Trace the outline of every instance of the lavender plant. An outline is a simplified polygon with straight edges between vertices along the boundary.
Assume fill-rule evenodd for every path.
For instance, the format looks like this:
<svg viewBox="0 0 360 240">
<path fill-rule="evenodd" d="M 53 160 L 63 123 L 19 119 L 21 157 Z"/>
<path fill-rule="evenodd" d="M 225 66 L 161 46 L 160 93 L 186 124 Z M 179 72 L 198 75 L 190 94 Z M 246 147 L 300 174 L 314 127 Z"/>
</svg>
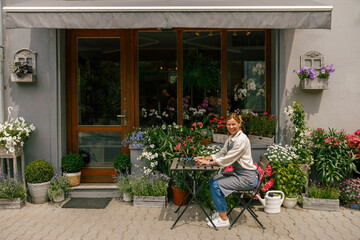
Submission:
<svg viewBox="0 0 360 240">
<path fill-rule="evenodd" d="M 24 187 L 21 182 L 14 178 L 9 178 L 5 175 L 4 174 L 0 174 L 0 198 L 12 199 L 24 197 L 25 195 L 25 191 Z"/>
</svg>

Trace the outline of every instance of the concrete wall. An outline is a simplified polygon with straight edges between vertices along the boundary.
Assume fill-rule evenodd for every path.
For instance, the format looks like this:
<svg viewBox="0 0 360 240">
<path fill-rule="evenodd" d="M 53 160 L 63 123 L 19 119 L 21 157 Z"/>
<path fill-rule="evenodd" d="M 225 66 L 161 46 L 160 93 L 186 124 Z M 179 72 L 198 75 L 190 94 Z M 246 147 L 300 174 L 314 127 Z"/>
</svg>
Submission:
<svg viewBox="0 0 360 240">
<path fill-rule="evenodd" d="M 280 30 L 279 36 L 280 46 L 279 52 L 280 58 L 280 69 L 279 73 L 280 93 L 280 132 L 282 136 L 278 142 L 288 142 L 291 137 L 287 131 L 288 122 L 284 112 L 284 108 L 296 100 L 303 104 L 309 126 L 328 128 L 345 129 L 348 133 L 352 133 L 356 130 L 360 128 L 360 76 L 359 72 L 360 64 L 360 0 L 318 0 L 316 1 L 334 6 L 331 30 Z M 292 69 L 300 69 L 300 56 L 311 50 L 321 52 L 324 56 L 325 64 L 333 64 L 336 70 L 329 80 L 329 89 L 315 92 L 301 90 L 299 87 L 300 82 L 297 76 Z"/>
<path fill-rule="evenodd" d="M 7 29 L 5 32 L 5 60 L 4 65 L 5 109 L 11 106 L 15 109 L 11 115 L 14 118 L 23 116 L 27 122 L 35 124 L 36 129 L 25 143 L 25 157 L 26 163 L 38 159 L 44 159 L 48 161 L 57 169 L 59 169 L 60 158 L 64 148 L 62 148 L 60 142 L 64 142 L 64 131 L 61 130 L 63 122 L 61 118 L 61 114 L 64 110 L 61 103 L 60 89 L 62 85 L 58 75 L 60 64 L 58 64 L 57 39 L 59 31 L 46 29 L 34 29 L 30 30 L 26 29 Z M 14 62 L 14 52 L 22 48 L 29 48 L 37 53 L 37 79 L 35 83 L 16 83 L 10 82 L 10 76 L 11 72 L 9 66 Z M 6 110 L 5 119 L 7 119 L 8 114 Z"/>
</svg>

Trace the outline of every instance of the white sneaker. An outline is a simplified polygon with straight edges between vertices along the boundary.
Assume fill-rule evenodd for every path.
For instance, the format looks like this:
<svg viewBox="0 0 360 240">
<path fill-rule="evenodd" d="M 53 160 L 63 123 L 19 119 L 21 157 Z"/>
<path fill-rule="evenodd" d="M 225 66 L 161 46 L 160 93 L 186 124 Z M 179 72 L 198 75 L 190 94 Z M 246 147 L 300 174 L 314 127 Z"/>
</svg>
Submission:
<svg viewBox="0 0 360 240">
<path fill-rule="evenodd" d="M 211 216 L 211 220 L 216 220 L 214 219 L 219 218 L 219 213 L 215 211 L 214 210 Z M 209 218 L 207 216 L 205 220 L 208 222 L 209 222 Z"/>
<path fill-rule="evenodd" d="M 220 217 L 215 219 L 214 218 L 213 222 L 216 227 L 226 227 L 230 226 L 230 224 L 229 219 L 225 220 L 222 220 Z M 207 224 L 208 226 L 213 227 L 212 223 L 209 221 Z"/>
</svg>

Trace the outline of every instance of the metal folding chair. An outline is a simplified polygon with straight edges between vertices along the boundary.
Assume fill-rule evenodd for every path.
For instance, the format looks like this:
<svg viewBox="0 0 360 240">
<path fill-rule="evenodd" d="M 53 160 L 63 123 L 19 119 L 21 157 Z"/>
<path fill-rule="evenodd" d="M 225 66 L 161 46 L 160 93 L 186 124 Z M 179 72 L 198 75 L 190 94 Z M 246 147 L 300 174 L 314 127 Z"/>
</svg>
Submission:
<svg viewBox="0 0 360 240">
<path fill-rule="evenodd" d="M 233 193 L 238 199 L 237 203 L 227 212 L 228 217 L 236 205 L 240 204 L 243 208 L 236 218 L 235 219 L 231 224 L 229 228 L 229 231 L 244 212 L 246 209 L 256 221 L 262 228 L 262 229 L 266 229 L 265 228 L 259 220 L 257 214 L 253 211 L 251 203 L 255 199 L 256 195 L 260 191 L 263 179 L 263 177 L 259 171 L 257 171 L 258 177 L 258 181 L 255 187 L 251 189 L 247 190 L 238 190 Z M 264 170 L 264 172 L 266 171 L 266 167 L 269 163 L 269 162 L 265 157 L 261 156 L 260 157 L 260 161 L 257 163 L 260 168 Z M 247 194 L 251 195 L 251 198 L 247 201 L 244 200 L 244 195 Z"/>
</svg>

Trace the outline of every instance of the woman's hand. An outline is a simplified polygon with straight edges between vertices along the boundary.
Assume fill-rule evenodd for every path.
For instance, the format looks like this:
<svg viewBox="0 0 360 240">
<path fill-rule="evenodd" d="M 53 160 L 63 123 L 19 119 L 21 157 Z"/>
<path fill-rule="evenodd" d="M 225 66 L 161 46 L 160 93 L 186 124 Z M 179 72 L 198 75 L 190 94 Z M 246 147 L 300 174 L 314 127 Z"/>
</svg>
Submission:
<svg viewBox="0 0 360 240">
<path fill-rule="evenodd" d="M 213 158 L 210 156 L 207 157 L 199 156 L 195 158 L 196 164 L 199 165 L 209 165 L 211 164 L 210 160 Z"/>
</svg>

